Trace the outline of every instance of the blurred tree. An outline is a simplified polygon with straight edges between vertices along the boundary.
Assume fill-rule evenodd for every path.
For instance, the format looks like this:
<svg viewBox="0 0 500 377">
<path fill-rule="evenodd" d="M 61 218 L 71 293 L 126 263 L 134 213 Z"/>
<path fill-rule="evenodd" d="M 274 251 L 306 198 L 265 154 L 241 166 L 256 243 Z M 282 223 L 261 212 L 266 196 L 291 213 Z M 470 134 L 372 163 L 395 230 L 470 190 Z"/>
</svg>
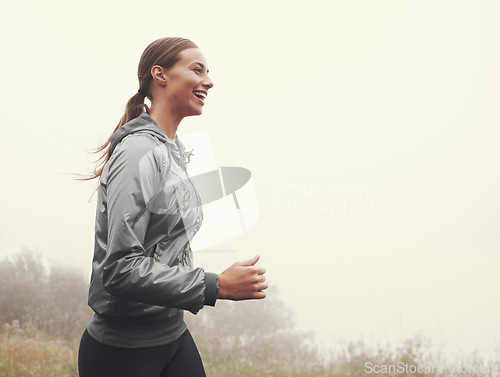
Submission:
<svg viewBox="0 0 500 377">
<path fill-rule="evenodd" d="M 20 320 L 25 317 L 28 313 L 33 313 L 42 306 L 46 299 L 45 283 L 47 278 L 47 274 L 44 268 L 39 255 L 29 249 L 24 248 L 10 260 L 6 258 L 0 262 L 0 320 L 4 322 L 8 322 L 16 319 Z"/>
<path fill-rule="evenodd" d="M 92 312 L 87 305 L 88 283 L 81 274 L 67 267 L 53 266 L 48 273 L 39 254 L 29 249 L 22 249 L 19 253 L 10 258 L 6 258 L 0 262 L 0 322 L 7 323 L 17 319 L 24 323 L 29 322 L 44 331 L 70 339 L 76 333 L 82 333 Z"/>
<path fill-rule="evenodd" d="M 278 288 L 268 289 L 266 300 L 252 300 L 235 302 L 224 300 L 217 301 L 216 308 L 206 308 L 199 313 L 192 321 L 200 321 L 200 324 L 207 330 L 216 331 L 219 336 L 223 336 L 229 338 L 235 335 L 248 339 L 274 337 L 280 334 L 289 333 L 294 331 L 296 325 L 293 313 L 283 302 L 279 297 Z"/>
<path fill-rule="evenodd" d="M 83 333 L 85 327 L 93 312 L 87 305 L 88 289 L 88 283 L 79 272 L 70 268 L 61 266 L 51 266 L 50 273 L 47 282 L 47 300 L 50 310 L 48 310 L 50 320 L 47 324 L 49 332 L 57 332 L 67 337 L 71 337 L 74 333 L 78 334 Z"/>
<path fill-rule="evenodd" d="M 262 372 L 277 368 L 282 369 L 285 364 L 297 369 L 303 363 L 310 363 L 312 359 L 316 360 L 316 350 L 314 346 L 312 333 L 297 331 L 293 313 L 278 296 L 277 287 L 268 290 L 266 299 L 234 302 L 222 300 L 216 303 L 216 308 L 205 308 L 195 316 L 187 312 L 185 319 L 202 352 L 207 360 L 211 360 L 218 365 L 231 366 L 241 368 L 251 367 Z M 240 375 L 242 370 L 233 370 L 224 372 Z"/>
</svg>

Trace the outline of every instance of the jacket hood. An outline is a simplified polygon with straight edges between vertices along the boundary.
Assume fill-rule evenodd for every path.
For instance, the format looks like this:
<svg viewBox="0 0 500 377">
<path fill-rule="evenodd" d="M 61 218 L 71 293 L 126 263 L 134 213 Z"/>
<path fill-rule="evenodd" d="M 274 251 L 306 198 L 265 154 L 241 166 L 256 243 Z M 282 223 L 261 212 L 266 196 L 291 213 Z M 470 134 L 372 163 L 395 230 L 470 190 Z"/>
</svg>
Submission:
<svg viewBox="0 0 500 377">
<path fill-rule="evenodd" d="M 189 162 L 189 157 L 193 152 L 185 152 L 185 147 L 181 140 L 179 139 L 177 133 L 174 141 L 170 140 L 162 129 L 158 125 L 155 120 L 151 118 L 147 112 L 143 112 L 141 115 L 125 124 L 116 131 L 110 138 L 110 146 L 109 155 L 111 156 L 117 145 L 128 135 L 139 132 L 143 133 L 147 133 L 158 138 L 163 143 L 167 144 L 172 153 L 175 158 L 184 162 Z"/>
</svg>

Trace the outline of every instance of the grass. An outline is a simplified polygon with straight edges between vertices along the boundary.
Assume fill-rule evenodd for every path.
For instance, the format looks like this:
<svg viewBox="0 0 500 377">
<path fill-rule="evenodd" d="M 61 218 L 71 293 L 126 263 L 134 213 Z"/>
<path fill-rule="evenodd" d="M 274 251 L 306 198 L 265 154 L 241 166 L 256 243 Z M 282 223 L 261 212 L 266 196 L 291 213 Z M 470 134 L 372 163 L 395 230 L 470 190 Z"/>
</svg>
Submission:
<svg viewBox="0 0 500 377">
<path fill-rule="evenodd" d="M 0 334 L 0 377 L 78 377 L 77 360 L 79 338 L 70 341 L 51 336 L 30 326 L 20 326 L 18 322 L 4 326 Z M 204 340 L 194 334 L 204 361 L 207 376 L 230 377 L 273 376 L 277 377 L 286 376 L 313 376 L 318 377 L 327 375 L 324 370 L 320 374 L 314 365 L 292 365 L 286 355 L 273 354 L 270 348 L 272 342 L 262 346 L 261 351 L 249 352 L 240 342 L 236 341 L 231 344 L 220 344 L 217 339 Z"/>
<path fill-rule="evenodd" d="M 416 365 L 423 360 L 431 360 L 432 356 L 426 352 L 428 344 L 421 339 L 410 339 L 395 349 L 380 347 L 376 350 L 370 350 L 361 342 L 345 344 L 344 350 L 329 361 L 321 360 L 314 348 L 297 345 L 298 338 L 272 337 L 261 339 L 256 343 L 242 337 L 233 337 L 231 341 L 215 336 L 203 336 L 195 325 L 191 330 L 200 350 L 208 377 L 341 377 L 364 377 L 369 376 L 364 367 L 367 360 L 375 364 L 395 364 L 399 361 Z M 78 377 L 77 361 L 79 337 L 69 340 L 47 334 L 28 324 L 22 326 L 17 320 L 9 324 L 5 324 L 0 331 L 0 377 Z M 463 376 L 473 377 L 498 375 L 494 373 L 441 373 L 434 371 L 430 373 L 377 373 L 376 376 L 424 376 L 428 377 Z M 469 365 L 475 364 L 484 365 L 484 361 L 477 359 L 469 359 Z"/>
<path fill-rule="evenodd" d="M 26 326 L 21 327 L 18 321 L 14 321 L 13 323 L 4 325 L 0 335 L 0 377 L 67 377 L 78 376 L 77 367 L 77 353 L 78 343 L 75 341 L 68 341 L 52 337 L 39 331 L 32 327 Z"/>
<path fill-rule="evenodd" d="M 188 321 L 189 326 L 201 354 L 208 377 L 365 377 L 369 376 L 410 377 L 418 376 L 433 377 L 464 376 L 471 377 L 498 376 L 498 370 L 492 373 L 441 373 L 437 371 L 418 373 L 407 372 L 369 373 L 365 370 L 365 363 L 369 361 L 378 365 L 394 365 L 401 361 L 413 366 L 428 361 L 443 361 L 439 356 L 430 354 L 429 341 L 416 337 L 394 347 L 388 346 L 380 346 L 374 350 L 369 348 L 362 341 L 342 343 L 339 351 L 328 360 L 320 358 L 318 352 L 306 337 L 302 339 L 296 334 L 273 334 L 267 337 L 250 337 L 242 335 L 224 336 L 221 331 L 196 325 L 196 322 Z M 80 337 L 75 335 L 71 338 L 48 334 L 29 323 L 21 325 L 18 320 L 4 325 L 0 330 L 0 377 L 78 377 L 78 349 Z M 498 366 L 498 362 L 486 362 L 475 354 L 461 357 L 465 365 L 494 365 Z"/>
</svg>

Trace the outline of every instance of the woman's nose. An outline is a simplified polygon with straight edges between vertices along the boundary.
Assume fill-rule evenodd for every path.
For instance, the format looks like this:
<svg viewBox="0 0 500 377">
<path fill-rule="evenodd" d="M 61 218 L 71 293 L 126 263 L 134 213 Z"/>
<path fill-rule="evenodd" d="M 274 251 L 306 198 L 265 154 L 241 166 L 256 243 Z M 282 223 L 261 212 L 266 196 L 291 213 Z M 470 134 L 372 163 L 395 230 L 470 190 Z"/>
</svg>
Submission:
<svg viewBox="0 0 500 377">
<path fill-rule="evenodd" d="M 212 88 L 214 84 L 213 83 L 211 79 L 207 76 L 207 77 L 204 81 L 203 86 L 207 88 L 208 89 Z"/>
</svg>

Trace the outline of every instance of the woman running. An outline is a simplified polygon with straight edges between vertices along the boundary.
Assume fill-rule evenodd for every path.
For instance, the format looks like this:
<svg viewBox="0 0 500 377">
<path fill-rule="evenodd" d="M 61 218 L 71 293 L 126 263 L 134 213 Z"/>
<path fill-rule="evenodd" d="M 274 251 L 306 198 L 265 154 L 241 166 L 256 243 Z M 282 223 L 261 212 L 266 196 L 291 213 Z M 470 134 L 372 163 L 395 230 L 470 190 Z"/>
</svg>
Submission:
<svg viewBox="0 0 500 377">
<path fill-rule="evenodd" d="M 200 377 L 205 375 L 200 355 L 183 318 L 183 311 L 187 310 L 195 314 L 206 305 L 214 306 L 218 299 L 240 300 L 264 298 L 267 287 L 263 268 L 256 265 L 259 255 L 247 261 L 235 263 L 220 274 L 208 272 L 201 268 L 194 268 L 190 242 L 201 226 L 203 215 L 200 197 L 188 176 L 185 166 L 190 154 L 176 133 L 183 117 L 201 115 L 209 90 L 213 87 L 206 59 L 194 43 L 185 38 L 162 38 L 151 43 L 142 54 L 138 68 L 139 90 L 128 101 L 124 115 L 110 138 L 96 152 L 102 152 L 101 163 L 89 179 L 97 178 L 99 182 L 95 224 L 95 243 L 88 303 L 95 313 L 89 322 L 80 342 L 78 365 L 80 377 Z M 151 101 L 150 108 L 144 102 L 146 97 Z"/>
</svg>

